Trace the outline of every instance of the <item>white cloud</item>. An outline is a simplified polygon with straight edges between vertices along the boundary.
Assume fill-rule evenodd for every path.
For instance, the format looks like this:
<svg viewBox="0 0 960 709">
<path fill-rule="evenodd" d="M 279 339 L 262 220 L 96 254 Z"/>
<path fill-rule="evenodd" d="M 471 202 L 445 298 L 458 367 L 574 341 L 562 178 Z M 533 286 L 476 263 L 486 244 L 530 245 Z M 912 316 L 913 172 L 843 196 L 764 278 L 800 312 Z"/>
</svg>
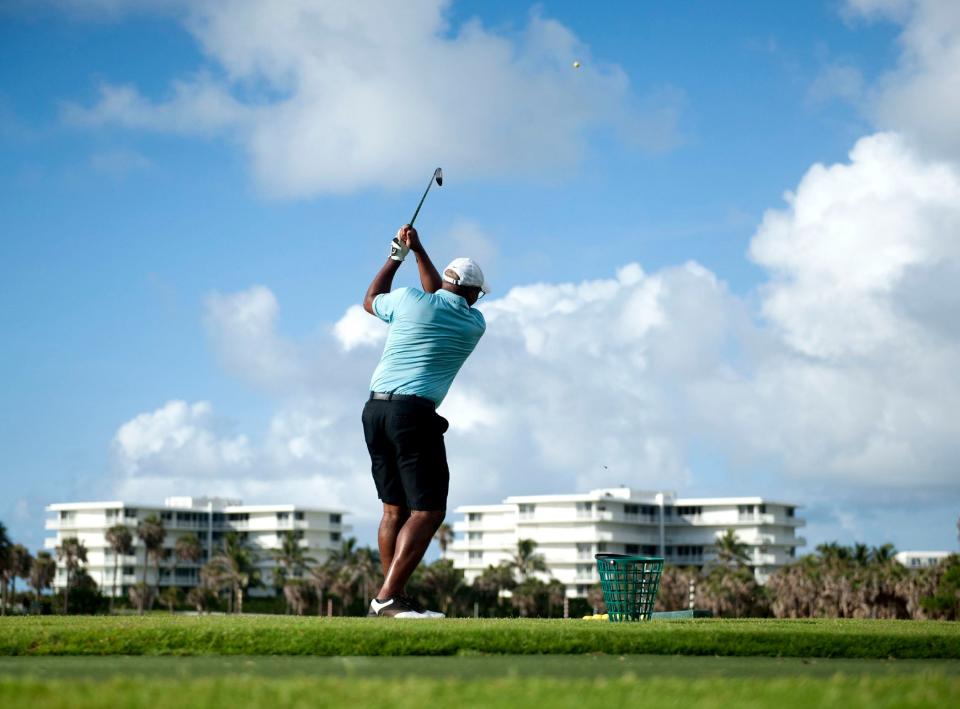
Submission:
<svg viewBox="0 0 960 709">
<path fill-rule="evenodd" d="M 275 333 L 278 304 L 272 291 L 263 286 L 254 286 L 247 290 L 227 295 L 215 293 L 206 299 L 205 321 L 209 335 L 222 359 L 231 370 L 246 379 L 270 391 L 282 390 L 298 384 L 306 375 L 307 367 L 299 349 Z"/>
<path fill-rule="evenodd" d="M 333 327 L 333 332 L 341 347 L 345 351 L 349 351 L 357 347 L 369 345 L 378 345 L 386 339 L 387 326 L 379 319 L 371 317 L 360 305 L 354 305 L 349 307 L 343 316 Z"/>
<path fill-rule="evenodd" d="M 574 168 L 587 149 L 587 131 L 602 126 L 615 130 L 628 143 L 651 153 L 669 149 L 680 143 L 678 124 L 685 97 L 677 88 L 659 87 L 644 98 L 635 96 L 622 69 L 591 58 L 589 49 L 566 27 L 534 10 L 521 32 L 511 35 L 497 33 L 474 19 L 454 28 L 449 24 L 446 0 L 417 0 L 409 2 L 312 2 L 264 3 L 253 0 L 200 0 L 166 5 L 196 39 L 209 62 L 193 76 L 177 78 L 166 98 L 146 98 L 134 86 L 103 84 L 99 100 L 92 107 L 66 106 L 65 118 L 83 126 L 112 125 L 193 135 L 225 135 L 238 142 L 250 157 L 256 177 L 266 192 L 290 198 L 379 186 L 410 186 L 438 162 L 465 179 L 511 174 L 517 177 L 552 177 Z M 584 61 L 580 70 L 571 70 L 572 57 Z M 105 3 L 104 11 L 117 12 L 114 3 Z"/>
<path fill-rule="evenodd" d="M 188 403 L 181 401 L 171 401 L 153 412 L 140 414 L 120 427 L 113 440 L 113 448 L 116 460 L 123 472 L 131 476 L 173 473 L 183 477 L 221 475 L 225 469 L 246 468 L 250 463 L 252 455 L 250 444 L 245 436 L 228 436 L 218 432 L 218 422 L 213 419 L 211 405 L 207 402 Z"/>
<path fill-rule="evenodd" d="M 874 90 L 870 108 L 879 128 L 896 130 L 916 141 L 930 156 L 960 159 L 960 132 L 956 128 L 960 123 L 960 30 L 960 4 L 954 0 L 847 0 L 847 15 L 870 19 L 888 19 L 903 25 L 903 31 L 899 39 L 901 53 L 897 67 L 881 78 Z"/>
<path fill-rule="evenodd" d="M 795 192 L 787 195 L 789 210 L 768 212 L 751 246 L 751 257 L 775 275 L 765 291 L 764 312 L 783 331 L 789 344 L 808 354 L 825 357 L 865 354 L 897 345 L 911 350 L 924 334 L 920 317 L 906 317 L 899 306 L 912 307 L 908 302 L 898 302 L 898 290 L 917 272 L 956 264 L 960 249 L 956 236 L 960 231 L 960 176 L 949 164 L 930 162 L 917 157 L 898 135 L 886 133 L 861 139 L 852 150 L 850 164 L 812 166 Z M 942 283 L 949 293 L 949 282 Z"/>
</svg>

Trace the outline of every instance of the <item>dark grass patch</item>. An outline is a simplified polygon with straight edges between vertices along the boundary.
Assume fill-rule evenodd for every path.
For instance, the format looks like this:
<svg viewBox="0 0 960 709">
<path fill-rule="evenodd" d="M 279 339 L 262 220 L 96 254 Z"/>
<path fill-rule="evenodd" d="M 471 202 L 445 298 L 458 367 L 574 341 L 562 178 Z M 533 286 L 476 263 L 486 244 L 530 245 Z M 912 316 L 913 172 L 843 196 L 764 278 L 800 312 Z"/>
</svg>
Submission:
<svg viewBox="0 0 960 709">
<path fill-rule="evenodd" d="M 795 657 L 960 659 L 960 623 L 907 621 L 809 620 L 700 620 L 617 624 L 571 620 L 492 620 L 450 619 L 434 621 L 406 621 L 348 618 L 301 618 L 276 616 L 210 617 L 151 615 L 140 617 L 35 617 L 0 619 L 0 655 L 299 655 L 350 656 L 490 654 L 645 654 Z"/>
<path fill-rule="evenodd" d="M 796 678 L 773 679 L 711 678 L 662 678 L 575 679 L 506 677 L 480 680 L 407 678 L 387 682 L 374 678 L 252 678 L 228 676 L 187 680 L 130 678 L 103 680 L 0 679 L 0 706 L 29 706 L 33 709 L 103 707 L 166 707 L 257 706 L 340 707 L 344 706 L 425 707 L 436 706 L 519 707 L 536 706 L 577 709 L 632 706 L 657 707 L 776 707 L 783 709 L 835 706 L 855 707 L 956 706 L 960 700 L 960 680 L 941 676 Z"/>
<path fill-rule="evenodd" d="M 580 654 L 576 655 L 502 655 L 366 657 L 272 656 L 37 656 L 0 657 L 0 679 L 26 678 L 94 680 L 137 677 L 176 680 L 230 676 L 278 679 L 299 677 L 370 678 L 392 681 L 412 677 L 437 680 L 450 679 L 474 680 L 507 677 L 551 677 L 560 679 L 635 678 L 655 677 L 772 679 L 790 677 L 829 678 L 836 675 L 855 676 L 912 676 L 920 674 L 960 678 L 960 660 L 902 660 L 697 656 Z"/>
</svg>

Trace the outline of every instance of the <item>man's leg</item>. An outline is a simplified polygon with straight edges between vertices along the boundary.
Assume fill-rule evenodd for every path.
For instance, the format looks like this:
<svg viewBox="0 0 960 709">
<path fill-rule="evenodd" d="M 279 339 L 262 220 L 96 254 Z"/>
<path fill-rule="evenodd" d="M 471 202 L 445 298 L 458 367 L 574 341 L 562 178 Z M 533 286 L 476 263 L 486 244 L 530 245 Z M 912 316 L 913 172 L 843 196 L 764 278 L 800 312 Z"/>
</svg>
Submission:
<svg viewBox="0 0 960 709">
<path fill-rule="evenodd" d="M 410 511 L 405 507 L 383 503 L 383 513 L 378 532 L 378 544 L 384 577 L 386 577 L 393 560 L 398 536 L 402 527 L 410 515 Z"/>
<path fill-rule="evenodd" d="M 421 560 L 433 537 L 445 517 L 445 511 L 428 511 L 412 510 L 409 517 L 402 527 L 396 539 L 395 552 L 390 565 L 385 574 L 385 581 L 377 595 L 378 599 L 383 600 L 403 593 L 406 583 Z"/>
</svg>

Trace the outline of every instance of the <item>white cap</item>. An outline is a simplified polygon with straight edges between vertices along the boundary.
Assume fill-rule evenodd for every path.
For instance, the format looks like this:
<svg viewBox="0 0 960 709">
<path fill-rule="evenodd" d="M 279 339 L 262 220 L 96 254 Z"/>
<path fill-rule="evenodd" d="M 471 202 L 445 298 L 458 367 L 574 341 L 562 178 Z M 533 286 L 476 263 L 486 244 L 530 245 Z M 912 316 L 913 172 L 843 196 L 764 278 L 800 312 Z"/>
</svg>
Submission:
<svg viewBox="0 0 960 709">
<path fill-rule="evenodd" d="M 452 284 L 467 287 L 479 287 L 485 295 L 490 292 L 490 288 L 485 279 L 482 271 L 478 264 L 469 258 L 460 257 L 455 259 L 448 264 L 444 272 L 443 280 Z M 452 271 L 457 274 L 457 278 L 452 278 L 446 275 L 446 271 Z"/>
</svg>

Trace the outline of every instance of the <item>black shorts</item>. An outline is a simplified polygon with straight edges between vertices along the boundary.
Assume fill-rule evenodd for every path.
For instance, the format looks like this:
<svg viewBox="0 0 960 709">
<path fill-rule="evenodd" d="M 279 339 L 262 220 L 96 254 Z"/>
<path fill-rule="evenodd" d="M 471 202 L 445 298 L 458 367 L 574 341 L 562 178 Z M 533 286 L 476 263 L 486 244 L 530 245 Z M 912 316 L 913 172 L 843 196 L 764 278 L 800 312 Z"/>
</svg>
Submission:
<svg viewBox="0 0 960 709">
<path fill-rule="evenodd" d="M 414 400 L 368 400 L 364 408 L 362 418 L 366 442 L 371 459 L 373 475 L 379 498 L 385 503 L 422 511 L 445 511 L 449 485 L 449 474 L 443 436 L 448 427 L 447 420 L 438 415 L 430 403 Z"/>
</svg>

